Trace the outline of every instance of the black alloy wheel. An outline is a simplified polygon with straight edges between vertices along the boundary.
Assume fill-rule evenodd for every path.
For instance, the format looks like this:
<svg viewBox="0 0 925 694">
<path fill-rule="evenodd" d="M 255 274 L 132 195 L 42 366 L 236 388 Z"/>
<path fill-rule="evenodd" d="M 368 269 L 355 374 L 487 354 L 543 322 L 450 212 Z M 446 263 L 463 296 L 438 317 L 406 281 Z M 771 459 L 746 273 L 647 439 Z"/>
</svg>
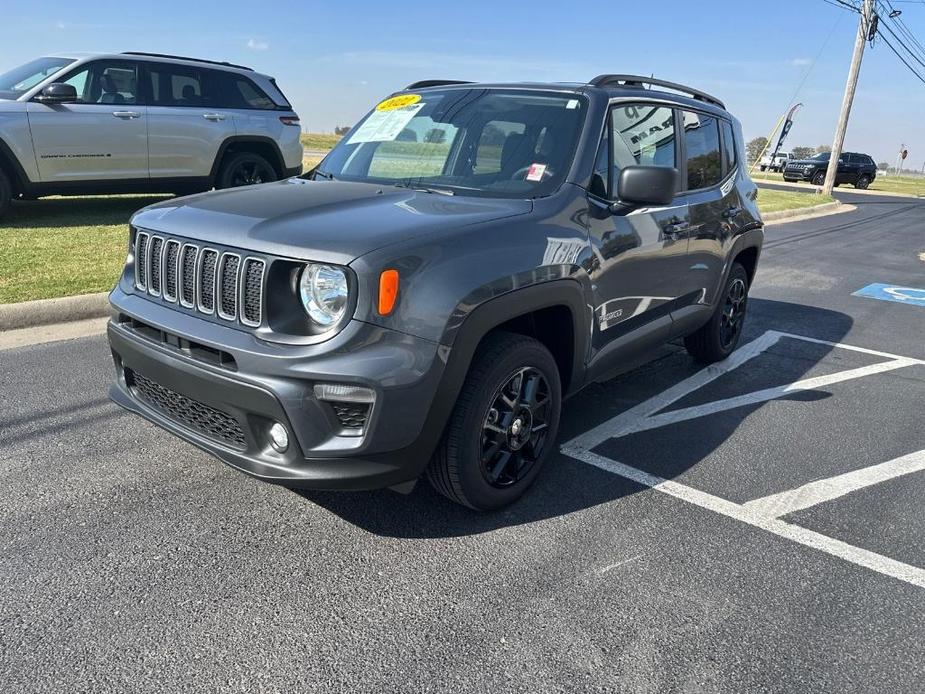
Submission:
<svg viewBox="0 0 925 694">
<path fill-rule="evenodd" d="M 744 278 L 735 277 L 729 285 L 726 293 L 725 304 L 722 311 L 720 327 L 720 343 L 724 350 L 736 344 L 741 334 L 746 312 L 747 298 L 747 287 Z"/>
<path fill-rule="evenodd" d="M 278 180 L 278 176 L 272 165 L 262 156 L 252 153 L 239 153 L 231 156 L 225 163 L 218 178 L 216 187 L 221 189 L 262 184 Z"/>
<path fill-rule="evenodd" d="M 529 489 L 553 453 L 561 411 L 562 389 L 558 364 L 546 345 L 529 336 L 498 331 L 485 337 L 479 345 L 439 445 L 426 473 L 431 485 L 450 500 L 476 510 L 493 511 L 512 504 Z"/>
<path fill-rule="evenodd" d="M 546 444 L 549 428 L 546 418 L 551 401 L 550 386 L 541 372 L 532 367 L 517 369 L 497 391 L 483 421 L 480 446 L 481 450 L 481 470 L 487 482 L 495 488 L 506 488 L 522 480 L 541 457 Z"/>
</svg>

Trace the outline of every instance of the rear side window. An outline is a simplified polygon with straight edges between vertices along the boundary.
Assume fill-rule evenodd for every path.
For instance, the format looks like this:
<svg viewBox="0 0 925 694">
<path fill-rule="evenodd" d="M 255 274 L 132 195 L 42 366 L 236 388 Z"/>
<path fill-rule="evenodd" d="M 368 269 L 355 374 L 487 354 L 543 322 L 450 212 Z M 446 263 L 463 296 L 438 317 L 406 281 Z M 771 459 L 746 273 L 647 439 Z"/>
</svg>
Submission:
<svg viewBox="0 0 925 694">
<path fill-rule="evenodd" d="M 683 111 L 684 134 L 687 156 L 687 185 L 689 190 L 701 189 L 716 185 L 722 181 L 722 157 L 720 147 L 719 129 L 717 119 L 711 116 L 694 112 Z"/>
<path fill-rule="evenodd" d="M 721 123 L 723 138 L 723 159 L 726 173 L 730 172 L 735 168 L 736 162 L 736 147 L 734 131 L 731 123 L 723 120 Z M 782 154 L 777 158 L 781 161 L 788 160 L 788 155 Z"/>
<path fill-rule="evenodd" d="M 267 94 L 251 81 L 244 77 L 229 73 L 223 76 L 223 92 L 225 107 L 240 109 L 276 110 L 277 106 Z"/>
<path fill-rule="evenodd" d="M 151 99 L 151 105 L 158 106 L 187 107 L 217 107 L 216 88 L 210 71 L 169 64 L 148 64 L 148 70 Z"/>
</svg>

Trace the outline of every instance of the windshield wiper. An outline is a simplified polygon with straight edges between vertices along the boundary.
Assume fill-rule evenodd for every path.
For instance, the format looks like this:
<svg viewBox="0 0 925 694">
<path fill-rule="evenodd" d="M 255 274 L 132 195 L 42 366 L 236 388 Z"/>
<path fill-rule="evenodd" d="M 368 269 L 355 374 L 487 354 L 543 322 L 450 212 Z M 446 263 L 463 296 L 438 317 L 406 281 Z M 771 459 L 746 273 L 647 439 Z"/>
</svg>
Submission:
<svg viewBox="0 0 925 694">
<path fill-rule="evenodd" d="M 453 196 L 456 194 L 453 190 L 445 188 L 440 188 L 421 186 L 415 186 L 405 183 L 395 183 L 394 186 L 400 188 L 405 188 L 417 191 L 448 196 Z"/>
<path fill-rule="evenodd" d="M 319 169 L 315 169 L 313 176 L 313 180 L 320 177 L 326 180 L 330 180 L 332 181 L 336 180 L 333 174 L 328 173 L 320 171 Z"/>
</svg>

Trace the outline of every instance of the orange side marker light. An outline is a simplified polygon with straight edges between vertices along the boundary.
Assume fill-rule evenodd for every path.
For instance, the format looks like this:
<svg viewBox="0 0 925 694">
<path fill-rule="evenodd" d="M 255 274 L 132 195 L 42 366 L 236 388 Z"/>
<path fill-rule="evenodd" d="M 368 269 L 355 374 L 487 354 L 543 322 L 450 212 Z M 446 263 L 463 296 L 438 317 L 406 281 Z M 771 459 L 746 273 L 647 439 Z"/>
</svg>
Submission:
<svg viewBox="0 0 925 694">
<path fill-rule="evenodd" d="M 383 316 L 389 315 L 393 310 L 398 296 L 399 280 L 399 274 L 397 270 L 393 269 L 389 269 L 382 272 L 380 276 L 379 287 L 378 312 Z"/>
</svg>

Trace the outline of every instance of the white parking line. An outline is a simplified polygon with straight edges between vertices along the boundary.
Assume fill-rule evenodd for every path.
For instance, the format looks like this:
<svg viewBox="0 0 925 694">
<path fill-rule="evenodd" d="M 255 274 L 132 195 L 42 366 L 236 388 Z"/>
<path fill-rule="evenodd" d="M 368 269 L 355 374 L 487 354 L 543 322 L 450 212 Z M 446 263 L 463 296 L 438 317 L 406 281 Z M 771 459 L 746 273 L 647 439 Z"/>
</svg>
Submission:
<svg viewBox="0 0 925 694">
<path fill-rule="evenodd" d="M 879 464 L 825 479 L 814 481 L 797 488 L 746 502 L 743 507 L 765 516 L 777 518 L 828 501 L 841 497 L 866 487 L 884 482 L 897 477 L 925 470 L 925 450 Z"/>
<path fill-rule="evenodd" d="M 781 520 L 760 514 L 741 505 L 679 483 L 656 476 L 588 451 L 570 451 L 563 448 L 563 453 L 603 470 L 625 477 L 657 491 L 697 506 L 764 530 L 802 545 L 921 588 L 925 588 L 925 570 L 849 544 Z"/>
<path fill-rule="evenodd" d="M 595 453 L 592 449 L 607 440 L 733 408 L 783 397 L 789 393 L 807 391 L 858 378 L 925 363 L 921 360 L 844 344 L 775 331 L 769 331 L 735 352 L 729 359 L 706 368 L 655 396 L 573 438 L 561 447 L 562 453 L 583 462 L 634 481 L 649 488 L 877 572 L 925 589 L 925 570 L 841 541 L 781 520 L 779 516 L 897 476 L 925 469 L 925 450 L 886 463 L 832 478 L 811 483 L 799 488 L 742 504 L 738 504 L 677 482 L 665 479 Z M 802 380 L 789 384 L 662 414 L 656 413 L 769 349 L 784 337 L 882 357 L 886 361 L 867 366 Z"/>
<path fill-rule="evenodd" d="M 814 390 L 834 384 L 867 376 L 882 373 L 917 364 L 917 360 L 907 359 L 897 359 L 892 361 L 884 362 L 817 377 L 809 378 L 789 384 L 765 389 L 751 393 L 673 411 L 645 418 L 625 433 L 632 433 L 648 430 L 715 413 L 748 405 L 780 398 L 792 393 Z"/>
</svg>

